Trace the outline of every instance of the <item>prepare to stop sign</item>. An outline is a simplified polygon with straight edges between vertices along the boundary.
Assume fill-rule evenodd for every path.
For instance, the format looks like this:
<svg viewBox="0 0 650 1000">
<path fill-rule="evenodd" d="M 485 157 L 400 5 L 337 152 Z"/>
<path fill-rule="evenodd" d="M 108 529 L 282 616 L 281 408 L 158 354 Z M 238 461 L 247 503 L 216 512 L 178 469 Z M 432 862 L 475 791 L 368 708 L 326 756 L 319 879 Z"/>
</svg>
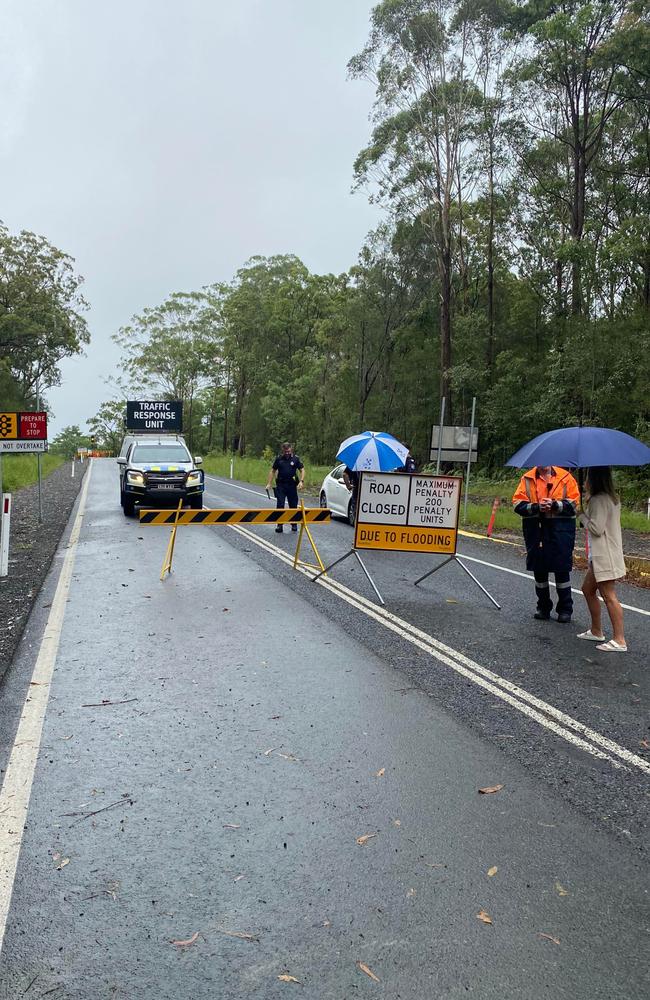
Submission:
<svg viewBox="0 0 650 1000">
<path fill-rule="evenodd" d="M 410 475 L 395 473 L 362 473 L 360 482 L 354 548 L 424 552 L 455 553 L 456 547 L 462 478 L 433 475 Z"/>
</svg>

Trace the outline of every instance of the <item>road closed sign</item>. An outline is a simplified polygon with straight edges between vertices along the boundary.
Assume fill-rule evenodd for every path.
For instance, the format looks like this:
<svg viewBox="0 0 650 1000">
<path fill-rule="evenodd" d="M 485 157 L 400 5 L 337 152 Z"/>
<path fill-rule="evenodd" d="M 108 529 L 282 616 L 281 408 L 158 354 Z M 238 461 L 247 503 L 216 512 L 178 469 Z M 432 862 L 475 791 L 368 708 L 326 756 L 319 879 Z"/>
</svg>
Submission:
<svg viewBox="0 0 650 1000">
<path fill-rule="evenodd" d="M 412 552 L 455 554 L 456 549 L 462 478 L 448 476 L 363 472 L 360 477 L 354 547 L 360 549 L 392 550 Z"/>
</svg>

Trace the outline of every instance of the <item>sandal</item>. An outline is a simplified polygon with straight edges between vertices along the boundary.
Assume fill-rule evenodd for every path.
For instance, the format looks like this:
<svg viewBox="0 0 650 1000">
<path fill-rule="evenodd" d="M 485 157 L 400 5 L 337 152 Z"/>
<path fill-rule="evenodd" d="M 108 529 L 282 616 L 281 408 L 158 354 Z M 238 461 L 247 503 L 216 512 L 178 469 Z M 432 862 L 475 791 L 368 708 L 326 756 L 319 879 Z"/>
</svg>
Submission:
<svg viewBox="0 0 650 1000">
<path fill-rule="evenodd" d="M 602 642 L 606 641 L 604 635 L 599 636 L 595 635 L 590 629 L 586 631 L 577 635 L 578 639 Z"/>
<path fill-rule="evenodd" d="M 623 644 L 620 644 L 613 639 L 612 639 L 597 646 L 596 649 L 602 651 L 623 652 L 627 652 L 627 645 Z"/>
</svg>

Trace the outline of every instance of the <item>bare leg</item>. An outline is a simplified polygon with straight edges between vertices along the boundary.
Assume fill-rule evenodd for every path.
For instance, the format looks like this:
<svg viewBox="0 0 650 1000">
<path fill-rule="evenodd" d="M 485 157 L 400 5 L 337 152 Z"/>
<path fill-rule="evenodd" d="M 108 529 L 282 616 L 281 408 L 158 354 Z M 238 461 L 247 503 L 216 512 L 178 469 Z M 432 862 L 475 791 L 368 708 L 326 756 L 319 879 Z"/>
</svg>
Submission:
<svg viewBox="0 0 650 1000">
<path fill-rule="evenodd" d="M 623 610 L 615 592 L 615 581 L 601 581 L 596 584 L 606 606 L 612 625 L 613 631 L 613 639 L 618 643 L 622 645 L 626 645 L 624 633 L 624 621 Z"/>
<path fill-rule="evenodd" d="M 590 565 L 582 585 L 582 592 L 587 603 L 591 618 L 591 633 L 597 636 L 603 636 L 601 614 L 601 605 L 597 595 L 598 588 L 593 571 Z"/>
</svg>

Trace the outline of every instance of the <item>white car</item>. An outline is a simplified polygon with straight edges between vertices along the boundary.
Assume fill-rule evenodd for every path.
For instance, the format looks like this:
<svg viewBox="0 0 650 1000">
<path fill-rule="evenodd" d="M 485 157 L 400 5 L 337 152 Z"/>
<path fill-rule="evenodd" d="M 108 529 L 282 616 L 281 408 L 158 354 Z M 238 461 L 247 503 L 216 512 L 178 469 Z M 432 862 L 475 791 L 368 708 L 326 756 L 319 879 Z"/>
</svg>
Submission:
<svg viewBox="0 0 650 1000">
<path fill-rule="evenodd" d="M 323 480 L 319 496 L 319 501 L 322 508 L 329 507 L 333 514 L 346 518 L 350 524 L 354 526 L 355 516 L 355 509 L 353 497 L 344 482 L 343 475 L 346 465 L 340 463 Z"/>
</svg>

